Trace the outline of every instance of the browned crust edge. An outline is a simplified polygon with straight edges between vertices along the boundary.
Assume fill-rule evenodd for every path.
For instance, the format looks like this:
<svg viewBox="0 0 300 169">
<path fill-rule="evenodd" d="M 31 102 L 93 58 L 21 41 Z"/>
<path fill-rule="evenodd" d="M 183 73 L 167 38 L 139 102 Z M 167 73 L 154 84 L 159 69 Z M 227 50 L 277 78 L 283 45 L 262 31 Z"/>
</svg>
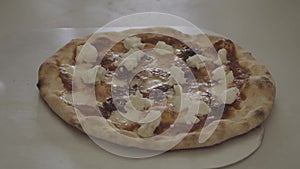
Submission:
<svg viewBox="0 0 300 169">
<path fill-rule="evenodd" d="M 254 59 L 250 53 L 235 44 L 240 65 L 248 69 L 251 73 L 248 86 L 241 90 L 247 95 L 247 100 L 241 103 L 241 109 L 236 111 L 235 114 L 247 112 L 243 118 L 233 119 L 221 119 L 215 131 L 209 139 L 203 143 L 198 142 L 200 131 L 188 133 L 179 143 L 179 136 L 175 138 L 165 136 L 157 137 L 154 142 L 153 139 L 145 140 L 141 138 L 125 137 L 119 135 L 118 132 L 124 132 L 112 127 L 101 117 L 86 117 L 78 120 L 77 116 L 73 107 L 63 102 L 58 96 L 64 89 L 63 83 L 59 77 L 59 64 L 66 62 L 73 56 L 77 46 L 83 44 L 88 40 L 89 36 L 81 39 L 74 39 L 59 50 L 51 57 L 48 58 L 40 67 L 38 75 L 39 80 L 37 85 L 40 91 L 40 95 L 54 112 L 67 123 L 90 135 L 118 144 L 122 145 L 154 150 L 183 149 L 211 146 L 222 142 L 236 136 L 246 133 L 259 125 L 269 116 L 274 102 L 276 90 L 275 85 L 270 73 L 265 66 L 260 64 Z M 144 29 L 135 29 L 119 32 L 99 33 L 91 37 L 105 36 L 116 41 L 119 40 L 118 34 L 132 35 L 145 32 L 158 33 L 162 33 L 167 35 L 174 36 L 187 44 L 203 46 L 210 44 L 205 44 L 205 36 L 201 35 L 190 35 L 184 34 L 176 30 L 169 28 L 148 28 Z M 208 36 L 212 43 L 213 43 L 223 38 L 212 36 Z M 178 142 L 174 148 L 166 146 Z M 213 122 L 207 127 L 215 124 Z"/>
</svg>

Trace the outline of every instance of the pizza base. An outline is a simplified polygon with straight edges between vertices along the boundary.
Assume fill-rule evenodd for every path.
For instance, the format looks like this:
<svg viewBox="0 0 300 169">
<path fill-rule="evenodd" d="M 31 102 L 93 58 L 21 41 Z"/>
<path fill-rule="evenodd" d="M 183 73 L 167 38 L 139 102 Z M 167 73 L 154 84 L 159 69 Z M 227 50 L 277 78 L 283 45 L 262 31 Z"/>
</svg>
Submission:
<svg viewBox="0 0 300 169">
<path fill-rule="evenodd" d="M 243 86 L 241 90 L 248 98 L 240 103 L 240 109 L 233 112 L 233 117 L 212 122 L 207 126 L 201 129 L 204 130 L 217 125 L 216 129 L 209 139 L 203 143 L 199 143 L 198 139 L 201 131 L 196 131 L 185 134 L 180 134 L 176 136 L 156 136 L 148 139 L 140 138 L 134 133 L 129 131 L 119 129 L 108 124 L 103 117 L 90 116 L 86 117 L 78 117 L 73 106 L 69 105 L 61 100 L 59 96 L 65 89 L 62 81 L 59 76 L 60 71 L 59 64 L 70 64 L 70 61 L 76 53 L 76 47 L 85 43 L 91 36 L 80 39 L 75 39 L 71 41 L 49 58 L 40 66 L 39 73 L 39 80 L 37 85 L 40 91 L 41 96 L 53 111 L 64 121 L 90 136 L 98 138 L 117 144 L 130 147 L 135 147 L 144 149 L 164 151 L 167 150 L 184 149 L 213 146 L 231 138 L 237 136 L 244 134 L 261 124 L 270 114 L 274 102 L 275 94 L 275 84 L 269 72 L 265 66 L 260 64 L 254 59 L 250 53 L 235 44 L 239 64 L 249 71 L 251 74 L 247 83 Z M 212 43 L 216 42 L 224 38 L 208 35 L 187 35 L 170 28 L 148 28 L 144 29 L 133 29 L 121 32 L 98 33 L 90 38 L 94 38 L 103 36 L 115 41 L 121 41 L 121 37 L 133 35 L 145 32 L 158 33 L 173 36 L 191 46 L 196 45 L 201 47 L 211 45 L 203 42 L 205 42 L 205 36 L 209 38 Z M 121 136 L 119 132 L 129 136 L 127 137 Z M 176 145 L 175 147 L 168 145 Z"/>
</svg>

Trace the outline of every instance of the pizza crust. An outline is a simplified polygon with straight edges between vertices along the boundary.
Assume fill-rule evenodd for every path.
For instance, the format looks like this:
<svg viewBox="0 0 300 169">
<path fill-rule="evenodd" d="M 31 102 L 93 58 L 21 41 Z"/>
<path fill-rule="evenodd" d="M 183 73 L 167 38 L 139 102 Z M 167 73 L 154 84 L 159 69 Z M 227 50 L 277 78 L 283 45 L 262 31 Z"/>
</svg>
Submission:
<svg viewBox="0 0 300 169">
<path fill-rule="evenodd" d="M 246 133 L 259 125 L 269 116 L 274 102 L 275 94 L 275 84 L 269 72 L 265 66 L 260 64 L 254 59 L 250 53 L 235 44 L 239 64 L 252 73 L 246 84 L 241 88 L 242 94 L 247 95 L 247 99 L 241 102 L 240 109 L 232 112 L 231 118 L 212 122 L 202 130 L 217 125 L 216 129 L 209 139 L 203 143 L 199 143 L 199 139 L 200 131 L 196 131 L 185 134 L 180 134 L 176 136 L 166 136 L 160 135 L 146 139 L 138 137 L 136 133 L 119 129 L 111 125 L 102 117 L 95 116 L 81 117 L 77 117 L 74 107 L 62 101 L 59 97 L 65 89 L 63 84 L 59 76 L 59 64 L 69 64 L 76 52 L 76 47 L 85 43 L 88 39 L 92 41 L 99 37 L 106 37 L 115 42 L 121 41 L 124 36 L 128 36 L 146 32 L 153 33 L 161 33 L 178 39 L 191 46 L 206 47 L 212 45 L 207 43 L 205 35 L 190 35 L 184 34 L 176 30 L 169 28 L 147 28 L 145 29 L 133 29 L 121 32 L 98 33 L 89 39 L 90 36 L 80 39 L 75 39 L 70 42 L 45 61 L 40 67 L 39 72 L 39 80 L 37 85 L 40 91 L 42 97 L 53 111 L 55 113 L 66 122 L 71 125 L 93 137 L 99 138 L 114 143 L 126 146 L 154 150 L 184 149 L 202 147 L 206 147 L 218 144 L 233 137 Z M 207 35 L 212 43 L 224 38 Z M 112 44 L 106 47 L 111 48 Z M 118 134 L 123 133 L 123 135 Z"/>
</svg>

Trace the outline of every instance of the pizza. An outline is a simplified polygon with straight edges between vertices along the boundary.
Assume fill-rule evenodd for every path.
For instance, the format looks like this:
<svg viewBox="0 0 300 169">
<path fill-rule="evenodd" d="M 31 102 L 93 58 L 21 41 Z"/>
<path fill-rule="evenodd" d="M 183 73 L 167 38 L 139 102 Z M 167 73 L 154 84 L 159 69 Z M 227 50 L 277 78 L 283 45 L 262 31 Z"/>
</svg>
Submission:
<svg viewBox="0 0 300 169">
<path fill-rule="evenodd" d="M 67 123 L 92 137 L 101 139 L 118 145 L 153 150 L 165 150 L 184 149 L 213 146 L 234 137 L 247 133 L 262 123 L 270 114 L 275 96 L 275 85 L 270 73 L 264 65 L 258 63 L 251 54 L 230 40 L 223 37 L 203 34 L 195 35 L 186 34 L 172 28 L 162 27 L 151 28 L 131 29 L 120 32 L 103 32 L 72 40 L 41 64 L 38 75 L 38 86 L 41 96 L 53 111 Z"/>
</svg>

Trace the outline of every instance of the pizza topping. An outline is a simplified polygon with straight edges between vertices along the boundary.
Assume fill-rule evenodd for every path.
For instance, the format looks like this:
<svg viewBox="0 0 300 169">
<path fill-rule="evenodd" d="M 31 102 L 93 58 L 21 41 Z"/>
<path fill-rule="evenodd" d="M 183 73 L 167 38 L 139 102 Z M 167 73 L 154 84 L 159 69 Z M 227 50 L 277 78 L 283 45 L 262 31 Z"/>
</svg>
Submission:
<svg viewBox="0 0 300 169">
<path fill-rule="evenodd" d="M 180 112 L 181 101 L 182 87 L 179 85 L 175 85 L 173 86 L 174 90 L 174 96 L 170 95 L 168 95 L 168 97 L 170 101 L 172 106 L 174 106 L 174 110 L 177 112 Z"/>
<path fill-rule="evenodd" d="M 210 103 L 210 94 L 203 96 L 203 93 L 213 86 L 212 93 L 221 98 L 225 98 L 224 104 L 231 104 L 239 97 L 239 90 L 236 86 L 228 89 L 224 86 L 218 84 L 226 79 L 227 84 L 232 84 L 235 78 L 233 70 L 227 71 L 228 69 L 225 65 L 229 62 L 227 59 L 228 51 L 224 48 L 219 48 L 218 53 L 218 59 L 214 61 L 200 53 L 195 53 L 192 49 L 184 45 L 180 47 L 176 46 L 176 51 L 173 47 L 162 40 L 153 41 L 152 47 L 155 45 L 154 49 L 158 54 L 168 56 L 169 60 L 174 51 L 179 58 L 175 56 L 174 61 L 177 63 L 171 67 L 169 72 L 156 68 L 147 68 L 143 71 L 138 73 L 132 80 L 129 85 L 129 92 L 130 96 L 127 98 L 120 98 L 114 99 L 110 98 L 103 102 L 100 109 L 105 111 L 105 118 L 109 118 L 118 127 L 126 130 L 127 126 L 132 126 L 130 130 L 137 129 L 137 133 L 142 137 L 151 137 L 158 126 L 163 127 L 165 124 L 160 125 L 160 121 L 165 121 L 165 114 L 163 117 L 160 110 L 152 109 L 163 102 L 167 102 L 169 109 L 174 110 L 172 114 L 179 114 L 179 122 L 183 124 L 192 124 L 196 125 L 201 123 L 202 117 L 207 115 L 211 110 L 207 103 Z M 118 67 L 115 74 L 119 79 L 123 79 L 131 75 L 133 70 L 145 61 L 153 62 L 154 58 L 147 55 L 141 49 L 147 46 L 147 42 L 138 37 L 134 36 L 124 39 L 123 44 L 127 51 L 126 53 L 117 53 L 113 52 L 114 57 L 109 57 L 107 63 L 108 65 L 112 64 Z M 196 85 L 191 85 L 187 84 L 188 70 L 176 60 L 185 60 L 187 65 L 192 68 L 192 73 L 197 79 Z M 214 69 L 212 72 L 212 78 L 215 82 L 207 86 L 207 74 L 199 71 L 206 63 Z M 87 77 L 81 79 L 86 83 L 91 83 L 91 77 L 94 77 L 96 68 L 93 68 L 87 71 Z M 198 92 L 192 93 L 186 88 L 194 87 Z M 156 64 L 164 65 L 165 61 L 159 60 Z M 165 70 L 170 66 L 163 66 Z M 84 60 L 85 64 L 91 63 Z M 117 100 L 124 100 L 119 103 Z"/>
<path fill-rule="evenodd" d="M 96 82 L 94 81 L 98 81 L 103 82 L 105 79 L 106 69 L 101 66 L 97 65 L 91 69 L 89 69 L 83 72 L 81 72 L 81 76 L 80 76 L 84 83 L 88 84 L 92 84 Z"/>
<path fill-rule="evenodd" d="M 210 109 L 209 105 L 207 105 L 204 101 L 200 100 L 199 103 L 199 108 L 197 116 L 198 115 L 205 115 L 209 113 Z"/>
<path fill-rule="evenodd" d="M 226 83 L 229 84 L 233 83 L 234 79 L 234 76 L 232 71 L 229 71 L 226 75 Z"/>
<path fill-rule="evenodd" d="M 236 87 L 232 87 L 228 89 L 225 91 L 226 96 L 226 100 L 225 103 L 227 104 L 231 104 L 236 100 L 240 93 L 238 88 Z"/>
<path fill-rule="evenodd" d="M 186 83 L 186 78 L 184 76 L 185 72 L 184 74 L 184 70 L 183 72 L 180 67 L 174 66 L 173 65 L 170 69 L 171 73 L 171 77 L 173 77 L 177 83 L 182 84 Z"/>
<path fill-rule="evenodd" d="M 130 37 L 126 37 L 128 38 L 124 39 L 124 47 L 129 50 L 133 48 L 140 48 L 140 49 L 144 48 L 145 44 L 141 43 L 141 38 L 134 36 Z"/>
<path fill-rule="evenodd" d="M 132 111 L 133 107 L 132 109 L 132 105 L 134 108 L 135 109 L 139 111 L 145 110 L 147 109 L 152 105 L 152 101 L 146 98 L 143 98 L 143 96 L 139 91 L 138 89 L 135 95 L 131 95 L 130 94 L 129 99 L 125 106 L 125 109 L 127 112 Z"/>
<path fill-rule="evenodd" d="M 183 113 L 183 119 L 186 124 L 194 124 L 199 122 L 200 121 L 196 116 L 197 113 L 198 115 L 199 107 L 199 102 L 195 100 L 192 99 L 189 95 L 190 94 L 183 94 L 182 96 L 180 105 L 181 109 L 181 113 Z M 180 117 L 179 116 L 179 121 L 182 121 Z"/>
<path fill-rule="evenodd" d="M 64 64 L 63 63 L 60 67 L 60 71 L 64 74 L 66 74 L 70 76 L 72 76 L 74 72 L 75 66 Z"/>
<path fill-rule="evenodd" d="M 81 63 L 83 62 L 92 63 L 96 62 L 96 61 L 98 57 L 98 52 L 96 48 L 88 42 L 86 42 L 85 45 L 83 45 L 77 46 L 77 52 L 76 61 Z"/>
<path fill-rule="evenodd" d="M 209 107 L 207 111 L 206 103 L 204 102 L 199 102 L 199 99 L 198 101 L 197 96 L 191 93 L 184 93 L 183 94 L 181 85 L 174 85 L 174 96 L 168 96 L 169 98 L 169 102 L 174 106 L 173 110 L 176 112 L 181 113 L 181 115 L 178 120 L 179 122 L 189 124 L 194 124 L 199 122 L 199 119 L 195 116 L 200 113 L 203 114 L 204 114 L 208 113 L 209 109 Z"/>
<path fill-rule="evenodd" d="M 174 50 L 173 47 L 167 44 L 163 41 L 159 41 L 156 43 L 155 50 L 155 51 L 159 53 L 160 55 L 171 54 L 175 51 Z"/>
<path fill-rule="evenodd" d="M 224 48 L 221 49 L 217 51 L 219 52 L 217 54 L 219 59 L 221 60 L 222 64 L 227 64 L 228 60 L 227 62 L 227 50 Z"/>
<path fill-rule="evenodd" d="M 121 53 L 117 59 L 120 61 L 122 61 L 122 59 L 126 58 L 131 55 L 137 51 L 141 51 L 139 49 L 135 48 L 131 48 L 130 50 L 125 53 Z"/>
<path fill-rule="evenodd" d="M 186 46 L 185 46 L 181 49 L 176 49 L 175 51 L 176 55 L 183 59 L 185 61 L 190 57 L 196 55 L 196 54 L 195 52 L 196 50 L 196 52 L 200 53 L 198 49 L 197 50 L 196 48 L 194 52 L 194 50 Z"/>
<path fill-rule="evenodd" d="M 117 111 L 113 111 L 110 116 L 108 120 L 109 121 L 110 121 L 117 127 L 125 130 L 132 131 L 136 128 L 137 128 L 140 126 L 136 123 L 131 121 L 125 117 L 119 112 Z"/>
<path fill-rule="evenodd" d="M 133 51 L 129 56 L 127 56 L 121 64 L 122 66 L 123 64 L 125 68 L 129 71 L 131 71 L 138 66 L 138 63 L 145 54 L 144 52 L 140 50 L 135 50 L 137 51 Z"/>
<path fill-rule="evenodd" d="M 63 83 L 65 88 L 69 91 L 73 90 L 72 89 L 72 80 L 75 67 L 76 66 L 73 66 L 64 64 L 60 66 L 60 75 L 59 75 Z"/>
<path fill-rule="evenodd" d="M 147 123 L 151 122 L 157 119 L 158 118 L 160 118 L 161 114 L 162 114 L 160 110 L 150 110 L 147 114 L 143 119 L 139 121 L 140 124 Z"/>
<path fill-rule="evenodd" d="M 117 110 L 116 106 L 114 105 L 113 100 L 112 98 L 108 98 L 105 102 L 103 102 L 102 106 L 103 104 L 103 109 L 109 112 L 111 112 Z"/>
<path fill-rule="evenodd" d="M 204 62 L 210 59 L 208 59 L 208 58 L 202 55 L 198 54 L 197 54 L 193 56 L 188 58 L 186 61 L 188 66 L 193 68 L 197 68 L 198 70 L 204 67 L 205 67 L 205 63 Z"/>
<path fill-rule="evenodd" d="M 226 66 L 221 66 L 212 71 L 212 80 L 217 80 L 215 81 L 221 80 L 225 78 L 225 69 L 224 71 L 225 67 Z"/>
<path fill-rule="evenodd" d="M 149 123 L 145 123 L 140 126 L 137 131 L 138 134 L 143 137 L 150 137 L 154 135 L 154 133 L 155 129 L 159 126 L 161 119 L 160 115 L 159 118 L 158 118 L 155 120 Z"/>
</svg>

